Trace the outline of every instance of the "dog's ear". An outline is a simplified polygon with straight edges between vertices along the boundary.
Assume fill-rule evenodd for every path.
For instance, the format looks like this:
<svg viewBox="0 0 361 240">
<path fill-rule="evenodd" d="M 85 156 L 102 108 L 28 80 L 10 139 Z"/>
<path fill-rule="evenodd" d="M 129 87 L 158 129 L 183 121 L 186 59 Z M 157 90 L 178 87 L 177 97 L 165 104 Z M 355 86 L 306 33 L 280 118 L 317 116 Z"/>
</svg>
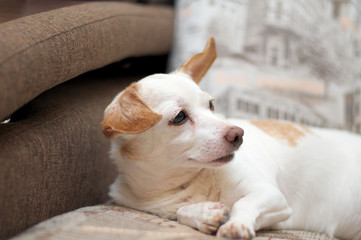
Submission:
<svg viewBox="0 0 361 240">
<path fill-rule="evenodd" d="M 211 36 L 210 36 L 207 44 L 203 52 L 194 55 L 184 62 L 175 72 L 179 72 L 179 71 L 187 74 L 198 84 L 199 84 L 201 80 L 207 72 L 216 58 L 217 54 L 215 42 L 213 37 Z"/>
<path fill-rule="evenodd" d="M 134 83 L 125 89 L 118 99 L 109 105 L 104 114 L 104 119 L 101 124 L 102 124 L 103 133 L 108 139 L 112 139 L 116 137 L 121 134 L 134 134 L 143 132 L 152 127 L 159 122 L 163 115 L 158 114 L 151 109 L 144 101 L 138 93 L 137 89 L 138 85 Z"/>
</svg>

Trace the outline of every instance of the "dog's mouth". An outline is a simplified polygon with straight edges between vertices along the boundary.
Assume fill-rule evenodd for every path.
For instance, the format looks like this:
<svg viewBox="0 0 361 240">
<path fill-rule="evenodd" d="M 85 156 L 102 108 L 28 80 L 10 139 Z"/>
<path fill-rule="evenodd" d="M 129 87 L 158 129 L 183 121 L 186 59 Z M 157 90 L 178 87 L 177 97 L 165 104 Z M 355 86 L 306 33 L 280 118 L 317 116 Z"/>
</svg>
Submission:
<svg viewBox="0 0 361 240">
<path fill-rule="evenodd" d="M 234 157 L 234 153 L 230 153 L 232 154 L 229 154 L 225 156 L 219 158 L 211 161 L 209 162 L 207 163 L 209 163 L 213 166 L 220 166 L 225 164 L 231 161 Z"/>
<path fill-rule="evenodd" d="M 218 167 L 223 165 L 233 160 L 234 156 L 234 153 L 232 153 L 227 155 L 226 155 L 222 157 L 218 158 L 214 160 L 208 161 L 199 161 L 195 159 L 191 158 L 187 159 L 194 162 L 202 163 L 200 164 L 204 165 L 205 164 L 212 167 Z"/>
</svg>

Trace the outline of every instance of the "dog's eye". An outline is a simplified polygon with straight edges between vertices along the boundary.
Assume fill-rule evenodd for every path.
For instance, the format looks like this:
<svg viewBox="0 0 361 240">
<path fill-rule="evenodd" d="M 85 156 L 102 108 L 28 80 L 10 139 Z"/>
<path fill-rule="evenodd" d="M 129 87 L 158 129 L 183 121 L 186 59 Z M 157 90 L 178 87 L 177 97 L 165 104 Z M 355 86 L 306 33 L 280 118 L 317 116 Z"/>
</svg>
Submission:
<svg viewBox="0 0 361 240">
<path fill-rule="evenodd" d="M 172 121 L 171 119 L 171 124 L 175 125 L 179 125 L 185 122 L 187 118 L 187 116 L 185 112 L 184 111 L 180 111 Z"/>
<path fill-rule="evenodd" d="M 211 111 L 214 111 L 215 107 L 214 106 L 214 102 L 213 104 L 214 100 L 215 99 L 213 99 L 209 101 L 209 107 Z"/>
</svg>

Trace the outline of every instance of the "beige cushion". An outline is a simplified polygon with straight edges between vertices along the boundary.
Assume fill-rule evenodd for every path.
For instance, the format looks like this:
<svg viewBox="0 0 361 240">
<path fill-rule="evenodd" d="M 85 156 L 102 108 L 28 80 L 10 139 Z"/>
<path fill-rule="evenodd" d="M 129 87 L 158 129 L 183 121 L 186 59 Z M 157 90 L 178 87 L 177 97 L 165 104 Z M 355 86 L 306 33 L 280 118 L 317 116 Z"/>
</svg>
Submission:
<svg viewBox="0 0 361 240">
<path fill-rule="evenodd" d="M 328 235 L 317 233 L 312 232 L 297 230 L 281 230 L 277 231 L 261 231 L 257 233 L 257 235 L 256 239 L 259 240 L 280 240 L 284 239 L 295 240 L 330 240 L 335 239 L 337 238 L 333 238 L 326 236 Z"/>
<path fill-rule="evenodd" d="M 213 236 L 207 235 L 173 221 L 164 219 L 142 212 L 118 206 L 107 206 L 97 206 L 82 208 L 77 210 L 51 219 L 37 225 L 14 239 L 19 240 L 58 239 L 79 240 L 84 239 L 91 240 L 103 239 L 101 240 L 122 239 L 142 240 L 163 239 L 217 239 Z M 321 234 L 300 231 L 269 231 L 258 233 L 256 239 L 286 239 L 301 240 L 305 239 L 310 240 L 332 240 L 326 236 Z"/>
<path fill-rule="evenodd" d="M 130 56 L 154 55 L 167 53 L 171 47 L 173 27 L 173 10 L 168 7 L 158 7 L 115 2 L 91 2 L 58 9 L 21 18 L 0 24 L 0 120 L 6 117 L 39 94 L 56 85 L 90 70 L 98 68 Z"/>
</svg>

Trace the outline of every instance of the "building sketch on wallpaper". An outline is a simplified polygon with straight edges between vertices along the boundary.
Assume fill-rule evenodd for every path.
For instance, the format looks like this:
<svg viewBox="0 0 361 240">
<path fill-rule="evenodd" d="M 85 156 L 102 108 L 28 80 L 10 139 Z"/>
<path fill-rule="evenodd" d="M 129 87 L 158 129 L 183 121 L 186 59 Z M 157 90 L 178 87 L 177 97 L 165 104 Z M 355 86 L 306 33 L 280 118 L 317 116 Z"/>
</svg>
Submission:
<svg viewBox="0 0 361 240">
<path fill-rule="evenodd" d="M 290 100 L 285 101 L 284 98 L 275 96 L 274 95 L 270 96 L 266 93 L 260 94 L 257 96 L 252 92 L 243 91 L 236 88 L 228 88 L 219 96 L 217 104 L 223 114 L 229 117 L 251 119 L 268 118 L 285 120 L 297 122 L 308 125 L 317 126 L 327 126 L 327 122 L 325 118 L 312 111 L 306 106 L 294 101 Z M 238 93 L 242 92 L 242 94 Z"/>
<path fill-rule="evenodd" d="M 180 39 L 176 39 L 173 56 L 173 65 L 177 65 L 190 55 L 202 49 L 209 35 L 215 35 L 219 56 L 212 69 L 206 76 L 206 82 L 201 86 L 215 96 L 218 109 L 228 117 L 284 119 L 315 126 L 343 128 L 361 134 L 361 0 L 355 0 L 238 0 L 178 0 L 177 5 L 179 12 L 177 19 L 176 31 Z"/>
</svg>

